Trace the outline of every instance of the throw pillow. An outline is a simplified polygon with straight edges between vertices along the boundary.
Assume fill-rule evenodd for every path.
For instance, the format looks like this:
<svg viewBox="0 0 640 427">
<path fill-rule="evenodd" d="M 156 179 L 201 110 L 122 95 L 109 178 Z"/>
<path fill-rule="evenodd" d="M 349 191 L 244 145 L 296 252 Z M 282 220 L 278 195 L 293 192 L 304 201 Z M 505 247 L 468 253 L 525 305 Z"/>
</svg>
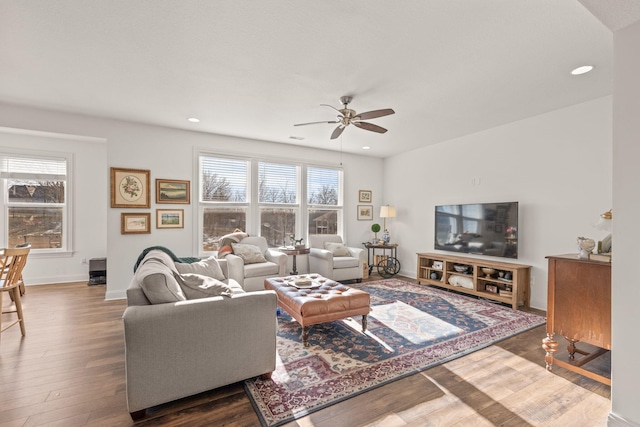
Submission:
<svg viewBox="0 0 640 427">
<path fill-rule="evenodd" d="M 207 259 L 192 263 L 175 263 L 175 267 L 180 274 L 198 274 L 211 277 L 221 281 L 226 279 L 220 266 L 217 259 L 214 257 L 209 257 Z"/>
<path fill-rule="evenodd" d="M 242 258 L 245 264 L 260 263 L 267 261 L 264 255 L 259 247 L 254 245 L 242 244 L 236 243 L 232 243 L 233 253 L 241 258 Z"/>
<path fill-rule="evenodd" d="M 345 257 L 351 256 L 351 254 L 348 249 L 343 243 L 325 242 L 324 245 L 325 249 L 330 251 L 333 255 L 333 256 L 340 257 Z"/>
<path fill-rule="evenodd" d="M 237 243 L 249 235 L 237 229 L 232 233 L 228 234 L 220 238 L 219 243 L 219 247 L 217 257 L 221 259 L 225 257 L 229 254 L 233 253 L 232 243 Z"/>
<path fill-rule="evenodd" d="M 171 303 L 186 300 L 181 288 L 173 275 L 173 272 L 163 263 L 157 259 L 152 258 L 147 260 L 137 269 L 136 274 L 139 283 L 145 295 L 151 304 Z"/>
<path fill-rule="evenodd" d="M 234 292 L 229 286 L 218 280 L 209 276 L 187 273 L 189 274 L 181 274 L 176 276 L 184 294 L 188 300 L 218 296 L 230 296 Z"/>
</svg>

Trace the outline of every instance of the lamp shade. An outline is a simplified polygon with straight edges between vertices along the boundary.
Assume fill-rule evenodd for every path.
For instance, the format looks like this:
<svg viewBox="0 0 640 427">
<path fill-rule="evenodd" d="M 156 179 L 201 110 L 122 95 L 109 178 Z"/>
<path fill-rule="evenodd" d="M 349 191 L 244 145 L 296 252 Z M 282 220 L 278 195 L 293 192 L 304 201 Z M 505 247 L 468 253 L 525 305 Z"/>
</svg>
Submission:
<svg viewBox="0 0 640 427">
<path fill-rule="evenodd" d="M 391 218 L 396 217 L 396 211 L 395 207 L 387 205 L 383 205 L 380 209 L 380 217 L 383 218 Z"/>
<path fill-rule="evenodd" d="M 611 232 L 612 213 L 612 209 L 608 211 L 601 214 L 599 220 L 594 225 L 595 228 L 601 230 L 609 232 Z"/>
</svg>

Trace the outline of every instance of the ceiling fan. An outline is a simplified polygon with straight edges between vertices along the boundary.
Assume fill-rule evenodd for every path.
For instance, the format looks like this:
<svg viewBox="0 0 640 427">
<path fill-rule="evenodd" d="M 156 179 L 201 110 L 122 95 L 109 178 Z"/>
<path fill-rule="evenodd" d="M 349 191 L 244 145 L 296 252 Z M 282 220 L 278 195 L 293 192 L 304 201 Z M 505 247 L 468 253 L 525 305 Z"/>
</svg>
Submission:
<svg viewBox="0 0 640 427">
<path fill-rule="evenodd" d="M 390 115 L 395 113 L 393 109 L 383 109 L 370 111 L 358 114 L 355 110 L 348 108 L 348 104 L 352 101 L 353 96 L 341 96 L 340 101 L 343 105 L 343 109 L 339 109 L 327 104 L 321 104 L 321 106 L 327 106 L 335 110 L 340 113 L 335 121 L 323 121 L 295 124 L 293 126 L 300 126 L 323 123 L 334 124 L 339 124 L 331 135 L 331 139 L 335 139 L 339 137 L 347 126 L 351 124 L 362 129 L 379 133 L 384 133 L 388 130 L 375 124 L 361 121 Z"/>
</svg>

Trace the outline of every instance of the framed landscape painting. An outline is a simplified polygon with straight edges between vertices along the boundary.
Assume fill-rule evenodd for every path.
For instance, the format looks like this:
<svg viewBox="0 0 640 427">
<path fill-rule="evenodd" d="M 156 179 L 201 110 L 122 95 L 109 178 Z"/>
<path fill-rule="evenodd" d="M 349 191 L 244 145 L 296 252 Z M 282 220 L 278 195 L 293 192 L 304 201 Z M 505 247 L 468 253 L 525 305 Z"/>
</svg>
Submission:
<svg viewBox="0 0 640 427">
<path fill-rule="evenodd" d="M 371 205 L 358 205 L 357 207 L 358 211 L 357 218 L 359 220 L 373 220 L 373 206 Z"/>
<path fill-rule="evenodd" d="M 184 228 L 184 209 L 156 209 L 156 228 L 160 229 L 169 228 Z"/>
<path fill-rule="evenodd" d="M 133 169 L 117 168 L 111 167 L 111 208 L 150 208 L 150 170 Z"/>
<path fill-rule="evenodd" d="M 185 180 L 156 179 L 156 203 L 161 204 L 190 204 L 190 181 Z"/>
<path fill-rule="evenodd" d="M 151 232 L 150 221 L 150 213 L 121 213 L 121 234 L 148 234 Z"/>
</svg>

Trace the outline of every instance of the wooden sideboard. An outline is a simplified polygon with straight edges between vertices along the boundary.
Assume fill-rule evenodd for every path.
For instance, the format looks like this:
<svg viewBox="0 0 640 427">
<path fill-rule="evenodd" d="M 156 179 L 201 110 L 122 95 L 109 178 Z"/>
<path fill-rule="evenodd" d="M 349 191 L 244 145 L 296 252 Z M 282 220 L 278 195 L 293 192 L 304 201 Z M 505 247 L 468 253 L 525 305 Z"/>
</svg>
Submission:
<svg viewBox="0 0 640 427">
<path fill-rule="evenodd" d="M 587 369 L 584 365 L 611 350 L 611 263 L 586 259 L 578 259 L 577 254 L 548 256 L 548 294 L 547 317 L 547 336 L 543 340 L 547 370 L 551 371 L 554 364 L 609 385 L 611 384 L 610 373 L 600 373 Z M 563 336 L 568 342 L 566 353 L 560 349 L 556 334 Z M 589 344 L 589 351 L 578 348 L 577 343 Z"/>
</svg>

